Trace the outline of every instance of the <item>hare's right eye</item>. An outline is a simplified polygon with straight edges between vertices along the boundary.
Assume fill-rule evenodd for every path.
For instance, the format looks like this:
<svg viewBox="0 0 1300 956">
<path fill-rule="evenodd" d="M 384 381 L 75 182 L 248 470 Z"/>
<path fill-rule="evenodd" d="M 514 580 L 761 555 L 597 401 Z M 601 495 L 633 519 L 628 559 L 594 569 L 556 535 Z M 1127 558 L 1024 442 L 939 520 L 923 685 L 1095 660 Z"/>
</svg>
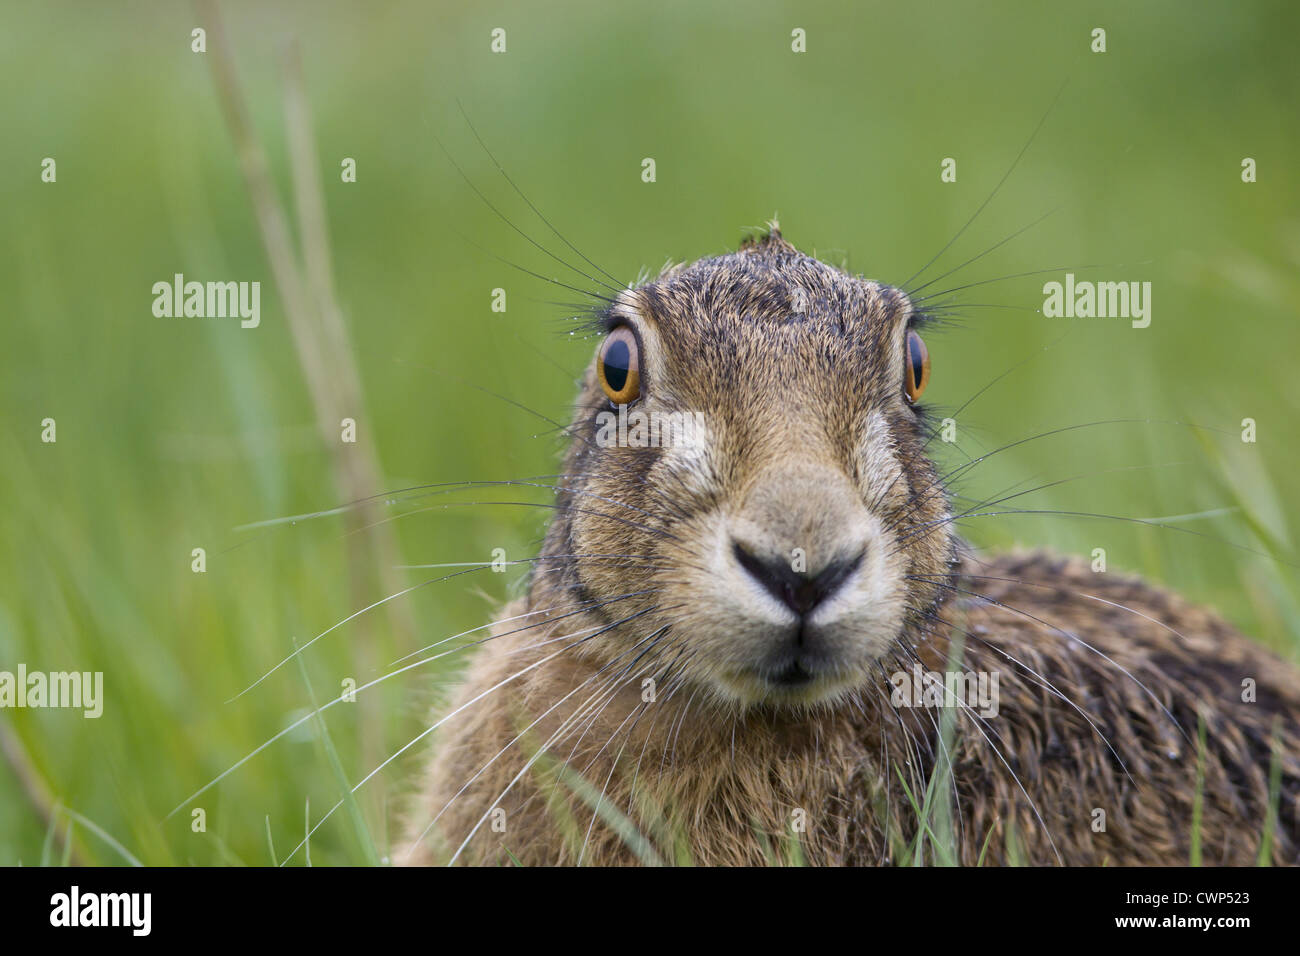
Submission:
<svg viewBox="0 0 1300 956">
<path fill-rule="evenodd" d="M 639 374 L 639 351 L 636 337 L 628 326 L 619 326 L 611 331 L 603 342 L 597 357 L 597 374 L 603 390 L 612 403 L 622 405 L 629 404 L 639 396 L 640 389 Z"/>
</svg>

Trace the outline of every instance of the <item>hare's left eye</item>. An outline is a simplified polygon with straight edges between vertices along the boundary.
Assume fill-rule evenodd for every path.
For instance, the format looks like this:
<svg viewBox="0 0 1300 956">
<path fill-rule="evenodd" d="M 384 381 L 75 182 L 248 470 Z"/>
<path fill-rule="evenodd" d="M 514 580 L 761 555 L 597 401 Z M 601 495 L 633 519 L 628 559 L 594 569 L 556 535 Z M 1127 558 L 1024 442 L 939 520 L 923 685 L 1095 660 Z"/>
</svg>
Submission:
<svg viewBox="0 0 1300 956">
<path fill-rule="evenodd" d="M 930 374 L 930 360 L 927 348 L 918 334 L 913 331 L 908 331 L 905 344 L 904 394 L 909 402 L 916 402 L 927 387 Z"/>
<path fill-rule="evenodd" d="M 603 390 L 611 402 L 620 405 L 630 404 L 638 397 L 640 392 L 638 343 L 631 329 L 626 326 L 619 326 L 611 331 L 602 344 L 597 357 L 597 375 Z"/>
</svg>

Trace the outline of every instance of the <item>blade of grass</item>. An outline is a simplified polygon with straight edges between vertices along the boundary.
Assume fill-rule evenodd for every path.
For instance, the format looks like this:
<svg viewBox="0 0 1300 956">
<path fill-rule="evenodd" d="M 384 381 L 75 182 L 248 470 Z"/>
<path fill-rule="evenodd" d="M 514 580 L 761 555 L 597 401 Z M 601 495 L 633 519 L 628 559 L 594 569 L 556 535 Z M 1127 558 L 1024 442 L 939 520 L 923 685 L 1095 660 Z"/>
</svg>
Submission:
<svg viewBox="0 0 1300 956">
<path fill-rule="evenodd" d="M 981 867 L 985 858 L 986 852 L 991 841 L 991 839 L 996 828 L 996 821 L 990 825 L 976 862 L 976 867 Z"/>
<path fill-rule="evenodd" d="M 546 753 L 540 753 L 537 759 L 544 769 L 552 773 L 586 804 L 620 837 L 641 863 L 652 866 L 663 866 L 664 862 L 650 841 L 643 835 L 630 818 L 613 806 L 593 784 L 576 771 L 566 766 L 560 766 Z"/>
<path fill-rule="evenodd" d="M 101 827 L 83 815 L 65 807 L 62 812 L 100 838 L 120 855 L 131 865 L 137 867 L 142 867 L 143 863 L 131 853 L 117 840 Z"/>
<path fill-rule="evenodd" d="M 69 817 L 64 836 L 62 858 L 61 856 L 60 866 L 66 868 L 71 865 L 73 841 L 73 821 Z"/>
<path fill-rule="evenodd" d="M 58 820 L 58 814 L 62 805 L 56 802 L 49 820 L 43 842 L 39 866 L 46 867 L 51 865 Z"/>
<path fill-rule="evenodd" d="M 51 789 L 29 754 L 23 741 L 14 728 L 7 724 L 0 724 L 0 752 L 18 780 L 19 785 L 34 810 L 47 827 L 47 833 L 56 829 L 59 812 L 63 809 L 61 803 L 53 797 Z M 84 865 L 79 850 L 70 843 L 64 843 L 63 865 Z"/>
<path fill-rule="evenodd" d="M 344 804 L 369 866 L 380 866 L 380 861 L 378 852 L 346 775 L 323 716 L 317 712 L 315 720 L 320 732 L 320 739 L 335 779 L 340 788 Z M 296 659 L 313 710 L 318 712 L 319 706 L 305 664 L 300 655 Z M 297 645 L 296 639 L 294 645 L 296 651 Z"/>
<path fill-rule="evenodd" d="M 1259 866 L 1270 866 L 1272 862 L 1272 855 L 1274 835 L 1278 820 L 1281 789 L 1282 764 L 1281 733 L 1281 715 L 1274 718 L 1273 726 L 1269 780 L 1269 800 L 1257 862 Z"/>
<path fill-rule="evenodd" d="M 1202 822 L 1205 776 L 1206 736 L 1206 723 L 1203 712 L 1198 712 L 1197 756 L 1196 773 L 1196 787 L 1194 795 L 1190 858 L 1190 865 L 1194 867 L 1202 867 Z"/>
<path fill-rule="evenodd" d="M 265 820 L 267 844 L 270 855 L 272 866 L 278 866 L 278 858 L 274 846 L 269 814 L 266 814 Z"/>
</svg>

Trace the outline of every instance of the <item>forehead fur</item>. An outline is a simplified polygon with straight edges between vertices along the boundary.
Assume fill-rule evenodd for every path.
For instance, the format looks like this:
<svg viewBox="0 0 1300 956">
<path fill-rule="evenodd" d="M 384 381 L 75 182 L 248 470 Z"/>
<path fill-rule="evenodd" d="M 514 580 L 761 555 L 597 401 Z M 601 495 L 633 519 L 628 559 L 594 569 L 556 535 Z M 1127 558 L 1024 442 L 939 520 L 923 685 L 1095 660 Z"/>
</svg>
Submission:
<svg viewBox="0 0 1300 956">
<path fill-rule="evenodd" d="M 764 406 L 780 393 L 796 393 L 795 405 L 837 406 L 845 413 L 861 413 L 898 400 L 900 381 L 899 353 L 902 330 L 912 311 L 906 295 L 892 287 L 857 278 L 798 251 L 774 230 L 745 244 L 738 252 L 671 269 L 633 294 L 636 311 L 652 329 L 661 348 L 648 357 L 648 388 L 668 388 L 686 404 L 711 406 L 719 386 L 758 398 Z"/>
<path fill-rule="evenodd" d="M 871 325 L 887 325 L 911 309 L 905 295 L 895 288 L 855 277 L 798 251 L 774 229 L 757 238 L 746 241 L 738 252 L 669 269 L 656 280 L 637 291 L 656 319 L 681 323 L 697 317 L 713 316 L 765 325 L 802 324 L 845 335 L 869 334 Z"/>
</svg>

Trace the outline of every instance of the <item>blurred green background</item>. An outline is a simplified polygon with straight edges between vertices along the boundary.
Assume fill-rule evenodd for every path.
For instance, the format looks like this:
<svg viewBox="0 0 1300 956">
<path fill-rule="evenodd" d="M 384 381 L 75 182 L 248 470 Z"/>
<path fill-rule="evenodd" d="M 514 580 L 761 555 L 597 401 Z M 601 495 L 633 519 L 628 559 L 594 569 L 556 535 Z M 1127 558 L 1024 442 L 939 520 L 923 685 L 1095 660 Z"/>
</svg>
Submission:
<svg viewBox="0 0 1300 956">
<path fill-rule="evenodd" d="M 466 657 L 454 654 L 378 686 L 290 732 L 203 794 L 206 832 L 171 808 L 353 679 L 364 684 L 419 647 L 484 623 L 525 572 L 472 573 L 417 589 L 339 627 L 237 701 L 227 702 L 301 644 L 387 594 L 448 572 L 402 566 L 527 558 L 543 532 L 546 510 L 482 502 L 548 500 L 545 490 L 490 488 L 379 504 L 376 529 L 343 514 L 242 531 L 241 526 L 343 504 L 349 470 L 374 447 L 381 492 L 425 483 L 551 475 L 561 446 L 547 417 L 563 421 L 593 343 L 569 337 L 568 293 L 501 263 L 574 279 L 495 217 L 449 163 L 439 139 L 493 204 L 541 242 L 568 255 L 494 169 L 456 107 L 457 98 L 511 176 L 577 247 L 620 278 L 735 247 L 744 229 L 776 215 L 793 243 L 872 278 L 902 283 L 946 243 L 994 188 L 1062 84 L 1067 84 L 1033 145 L 987 210 L 925 277 L 938 276 L 1054 208 L 1052 217 L 930 289 L 1038 270 L 1060 271 L 967 289 L 969 308 L 929 340 L 935 369 L 928 397 L 943 413 L 1028 358 L 960 414 L 959 448 L 937 448 L 945 465 L 1053 427 L 1134 418 L 1023 443 L 972 468 L 956 491 L 975 500 L 1080 475 L 1006 505 L 1159 519 L 1197 534 L 1123 521 L 1053 515 L 980 517 L 963 528 L 981 548 L 1040 545 L 1083 554 L 1105 547 L 1111 571 L 1139 571 L 1206 602 L 1283 655 L 1300 658 L 1300 614 L 1294 560 L 1300 221 L 1294 3 L 847 3 L 729 3 L 224 3 L 220 10 L 251 118 L 293 230 L 293 162 L 286 139 L 284 49 L 297 40 L 332 248 L 334 282 L 363 396 L 356 447 L 323 437 L 213 79 L 216 36 L 193 54 L 190 30 L 209 21 L 182 2 L 3 4 L 0 282 L 5 300 L 0 447 L 0 669 L 104 671 L 106 703 L 98 721 L 61 709 L 0 711 L 0 863 L 59 861 L 70 819 L 73 861 L 265 865 L 287 853 L 352 784 L 427 726 L 426 712 Z M 313 864 L 383 859 L 426 739 L 359 790 L 358 818 L 340 811 L 310 838 Z M 1042 318 L 1042 284 L 1070 267 L 1082 277 L 1153 282 L 1153 324 Z M 246 331 L 233 319 L 155 318 L 151 286 L 179 272 L 194 280 L 262 281 L 262 326 Z M 1107 29 L 1107 53 L 1088 52 L 1093 27 Z M 958 182 L 940 183 L 942 158 L 958 159 Z M 492 28 L 507 29 L 507 53 L 489 52 Z M 339 181 L 342 158 L 357 159 L 357 183 Z M 1241 182 L 1242 158 L 1258 160 L 1258 183 Z M 1239 440 L 1245 417 L 1258 421 L 1258 443 Z M 57 183 L 40 181 L 42 158 L 57 160 Z M 507 312 L 491 312 L 491 289 L 507 289 Z M 657 183 L 641 182 L 642 158 L 656 159 Z M 57 443 L 40 442 L 44 418 L 57 420 Z M 793 28 L 807 30 L 807 53 L 791 52 Z M 193 548 L 207 549 L 207 572 L 191 572 Z"/>
</svg>

